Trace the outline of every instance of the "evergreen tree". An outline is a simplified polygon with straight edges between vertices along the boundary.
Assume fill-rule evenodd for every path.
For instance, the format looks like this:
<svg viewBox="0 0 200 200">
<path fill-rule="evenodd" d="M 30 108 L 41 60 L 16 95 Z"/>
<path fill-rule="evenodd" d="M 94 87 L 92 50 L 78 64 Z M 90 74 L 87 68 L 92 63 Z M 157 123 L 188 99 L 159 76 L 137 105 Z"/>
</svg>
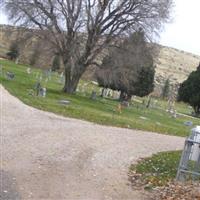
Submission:
<svg viewBox="0 0 200 200">
<path fill-rule="evenodd" d="M 189 76 L 187 80 L 182 83 L 179 89 L 178 94 L 178 100 L 183 102 L 188 103 L 192 106 L 196 114 L 199 115 L 200 113 L 200 64 L 195 72 L 194 70 Z"/>
<path fill-rule="evenodd" d="M 155 71 L 155 67 L 152 65 L 148 67 L 142 67 L 140 72 L 138 73 L 138 77 L 137 81 L 134 85 L 135 91 L 134 90 L 135 95 L 142 97 L 147 95 L 151 93 L 152 91 L 153 93 L 154 87 L 154 83 Z"/>
<path fill-rule="evenodd" d="M 100 86 L 111 89 L 121 91 L 121 100 L 126 99 L 130 99 L 132 95 L 136 95 L 142 97 L 147 95 L 153 91 L 154 85 L 154 80 L 155 68 L 153 60 L 153 55 L 154 49 L 146 44 L 144 32 L 141 30 L 138 32 L 136 32 L 122 42 L 119 48 L 115 48 L 109 49 L 109 53 L 103 60 L 101 67 L 97 70 L 96 74 L 97 80 Z"/>
</svg>

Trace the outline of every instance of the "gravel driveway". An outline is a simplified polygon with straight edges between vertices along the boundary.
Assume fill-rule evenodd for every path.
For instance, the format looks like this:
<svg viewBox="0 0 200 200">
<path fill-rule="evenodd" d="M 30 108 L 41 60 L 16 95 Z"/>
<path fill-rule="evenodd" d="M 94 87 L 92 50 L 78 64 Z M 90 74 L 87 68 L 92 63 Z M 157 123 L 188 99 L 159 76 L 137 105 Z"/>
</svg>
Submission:
<svg viewBox="0 0 200 200">
<path fill-rule="evenodd" d="M 131 163 L 142 157 L 146 157 L 156 152 L 181 149 L 183 146 L 184 138 L 175 137 L 162 135 L 154 133 L 111 127 L 102 126 L 79 120 L 61 117 L 51 113 L 41 111 L 25 105 L 16 98 L 12 96 L 0 85 L 1 105 L 0 104 L 1 113 L 1 163 L 1 167 L 0 171 L 1 179 L 1 184 L 0 199 L 32 199 L 36 200 L 43 199 L 59 200 L 63 199 L 72 200 L 102 200 L 106 199 L 133 200 L 143 200 L 142 192 L 133 191 L 128 184 L 127 175 L 128 169 Z"/>
</svg>

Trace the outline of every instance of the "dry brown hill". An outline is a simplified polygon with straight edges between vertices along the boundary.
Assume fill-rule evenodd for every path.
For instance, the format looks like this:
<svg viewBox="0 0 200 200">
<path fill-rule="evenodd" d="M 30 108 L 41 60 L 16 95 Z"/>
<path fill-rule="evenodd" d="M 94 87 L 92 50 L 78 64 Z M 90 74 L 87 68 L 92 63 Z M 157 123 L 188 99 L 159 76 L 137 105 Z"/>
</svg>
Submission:
<svg viewBox="0 0 200 200">
<path fill-rule="evenodd" d="M 156 78 L 155 83 L 160 83 L 169 78 L 170 82 L 173 83 L 180 83 L 184 81 L 192 71 L 196 70 L 197 67 L 200 61 L 200 56 L 196 55 L 186 52 L 173 48 L 162 46 L 160 46 L 160 52 L 157 60 L 156 63 L 157 68 L 156 69 Z"/>
</svg>

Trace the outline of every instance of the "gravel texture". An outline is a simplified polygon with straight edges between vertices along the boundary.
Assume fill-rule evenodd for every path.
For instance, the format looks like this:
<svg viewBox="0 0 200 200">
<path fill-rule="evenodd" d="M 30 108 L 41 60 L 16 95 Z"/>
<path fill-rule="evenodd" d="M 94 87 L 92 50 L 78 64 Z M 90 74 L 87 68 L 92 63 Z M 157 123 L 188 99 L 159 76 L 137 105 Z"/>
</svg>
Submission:
<svg viewBox="0 0 200 200">
<path fill-rule="evenodd" d="M 23 103 L 16 98 L 12 96 L 0 85 L 0 94 L 1 100 L 0 104 L 1 134 L 1 166 L 0 170 L 1 178 L 1 184 L 0 199 L 32 199 L 36 200 L 43 199 L 59 200 L 63 199 L 72 200 L 102 200 L 106 199 L 133 200 L 140 200 L 145 199 L 142 192 L 132 190 L 128 180 L 128 172 L 129 166 L 140 158 L 150 156 L 154 153 L 162 151 L 177 150 L 183 148 L 184 138 L 162 135 L 154 133 L 112 127 L 102 126 L 79 120 L 66 118 L 50 113 L 41 111 L 23 104 Z"/>
</svg>

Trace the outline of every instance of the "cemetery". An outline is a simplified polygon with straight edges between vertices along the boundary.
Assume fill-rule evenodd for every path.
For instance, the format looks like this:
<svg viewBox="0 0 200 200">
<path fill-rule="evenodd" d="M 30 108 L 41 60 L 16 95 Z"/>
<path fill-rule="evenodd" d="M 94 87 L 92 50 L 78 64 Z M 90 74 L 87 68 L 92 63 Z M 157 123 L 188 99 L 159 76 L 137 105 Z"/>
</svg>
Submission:
<svg viewBox="0 0 200 200">
<path fill-rule="evenodd" d="M 64 1 L 42 0 L 30 1 L 0 0 L 0 105 L 0 130 L 1 134 L 0 157 L 0 200 L 38 200 L 42 199 L 53 200 L 170 200 L 200 200 L 200 61 L 198 41 L 199 37 L 199 30 L 194 19 L 198 19 L 197 15 L 200 4 L 181 2 L 177 0 L 150 0 L 146 1 L 128 0 L 68 0 Z M 185 13 L 189 13 L 183 27 L 181 22 L 185 19 Z M 165 26 L 171 22 L 172 26 Z"/>
<path fill-rule="evenodd" d="M 190 116 L 191 112 L 191 108 L 181 103 L 177 103 L 173 100 L 165 101 L 155 98 L 141 98 L 134 96 L 131 102 L 125 102 L 120 103 L 118 100 L 119 96 L 119 92 L 97 87 L 96 82 L 89 82 L 81 80 L 76 95 L 71 95 L 63 94 L 60 91 L 64 83 L 63 78 L 63 74 L 59 74 L 48 70 L 42 71 L 38 69 L 30 69 L 25 66 L 15 64 L 9 61 L 1 60 L 1 74 L 0 79 L 2 84 L 6 89 L 25 103 L 39 109 L 56 113 L 68 117 L 82 119 L 100 124 L 116 126 L 131 129 L 138 129 L 172 135 L 186 137 L 185 146 L 183 152 L 177 151 L 156 154 L 153 157 L 142 160 L 136 165 L 131 166 L 129 176 L 134 188 L 137 187 L 152 188 L 154 192 L 154 187 L 162 187 L 170 181 L 175 180 L 183 182 L 190 180 L 199 180 L 200 171 L 199 166 L 200 155 L 199 142 L 199 129 L 195 132 L 196 129 L 191 129 L 200 124 L 200 119 L 196 118 Z M 174 190 L 170 189 L 170 195 Z M 144 175 L 146 177 L 141 179 Z M 188 188 L 193 187 L 189 185 Z"/>
<path fill-rule="evenodd" d="M 99 88 L 95 82 L 89 82 L 81 80 L 75 95 L 68 95 L 61 92 L 64 83 L 63 80 L 63 74 L 58 74 L 47 70 L 43 71 L 36 69 L 30 69 L 25 66 L 17 65 L 9 61 L 1 60 L 0 63 L 3 68 L 3 75 L 0 76 L 1 82 L 6 89 L 25 103 L 32 106 L 43 110 L 47 110 L 64 116 L 77 118 L 86 120 L 100 124 L 111 125 L 121 127 L 137 129 L 150 131 L 173 135 L 186 136 L 188 135 L 191 128 L 199 124 L 200 119 L 190 117 L 191 110 L 187 105 L 180 103 L 176 103 L 176 108 L 172 107 L 172 103 L 157 99 L 151 99 L 150 106 L 147 110 L 146 106 L 149 102 L 148 98 L 144 98 L 134 97 L 131 103 L 124 102 L 120 105 L 118 100 L 119 96 L 119 92 Z M 174 113 L 173 109 L 176 109 L 179 114 Z M 67 105 L 67 107 L 60 106 L 62 105 Z"/>
</svg>

